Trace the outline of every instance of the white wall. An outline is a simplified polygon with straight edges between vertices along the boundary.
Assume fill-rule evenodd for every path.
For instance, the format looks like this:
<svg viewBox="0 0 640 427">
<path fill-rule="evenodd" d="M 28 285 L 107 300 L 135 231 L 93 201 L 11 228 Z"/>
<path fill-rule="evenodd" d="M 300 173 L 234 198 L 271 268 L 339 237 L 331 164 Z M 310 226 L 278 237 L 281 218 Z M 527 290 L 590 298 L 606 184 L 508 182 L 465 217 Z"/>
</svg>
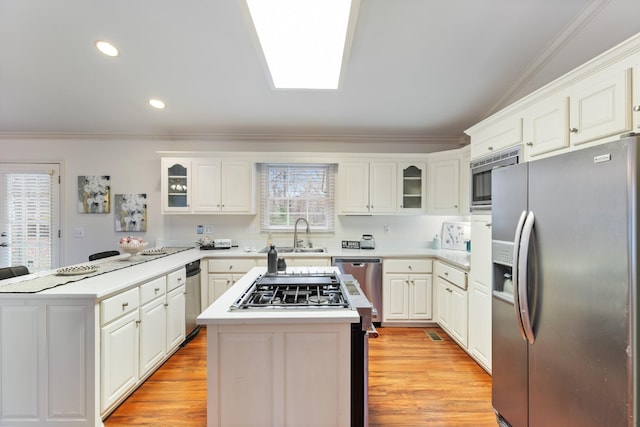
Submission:
<svg viewBox="0 0 640 427">
<path fill-rule="evenodd" d="M 160 199 L 160 151 L 240 151 L 356 153 L 411 152 L 424 153 L 445 148 L 445 144 L 422 145 L 406 144 L 369 144 L 361 142 L 344 143 L 292 142 L 216 142 L 194 141 L 86 139 L 73 138 L 69 139 L 0 139 L 0 162 L 61 162 L 62 188 L 62 264 L 73 264 L 86 261 L 89 254 L 104 250 L 117 249 L 117 240 L 128 233 L 115 232 L 113 208 L 110 214 L 82 214 L 77 211 L 77 177 L 84 175 L 111 175 L 111 195 L 131 193 L 146 193 L 148 205 L 148 225 L 143 237 L 153 243 L 157 238 L 169 242 L 193 242 L 201 236 L 196 234 L 196 225 L 209 223 L 215 227 L 212 237 L 233 238 L 241 247 L 254 246 L 259 249 L 266 244 L 266 236 L 259 234 L 259 218 L 255 216 L 232 216 L 204 215 L 194 216 L 162 215 Z M 411 246 L 427 247 L 444 220 L 464 220 L 460 217 L 412 216 L 365 216 L 341 217 L 336 221 L 336 233 L 332 236 L 312 236 L 315 245 L 338 248 L 341 240 L 358 240 L 362 234 L 373 234 L 378 245 Z M 292 244 L 292 234 L 274 235 L 275 244 Z M 84 228 L 85 238 L 73 238 L 73 232 L 76 227 Z M 391 231 L 384 235 L 384 226 L 389 226 Z"/>
</svg>

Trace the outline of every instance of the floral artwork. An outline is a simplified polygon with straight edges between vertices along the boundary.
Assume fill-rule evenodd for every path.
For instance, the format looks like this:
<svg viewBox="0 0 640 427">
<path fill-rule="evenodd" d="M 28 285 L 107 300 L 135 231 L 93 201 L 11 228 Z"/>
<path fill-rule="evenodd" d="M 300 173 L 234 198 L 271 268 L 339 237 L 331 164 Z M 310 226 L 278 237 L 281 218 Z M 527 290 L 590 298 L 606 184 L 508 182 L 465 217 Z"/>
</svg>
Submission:
<svg viewBox="0 0 640 427">
<path fill-rule="evenodd" d="M 80 213 L 110 213 L 110 176 L 78 176 L 78 208 Z"/>
<path fill-rule="evenodd" d="M 114 212 L 115 216 L 115 231 L 130 232 L 141 232 L 146 231 L 147 217 L 147 194 L 116 194 L 114 198 L 115 208 Z"/>
</svg>

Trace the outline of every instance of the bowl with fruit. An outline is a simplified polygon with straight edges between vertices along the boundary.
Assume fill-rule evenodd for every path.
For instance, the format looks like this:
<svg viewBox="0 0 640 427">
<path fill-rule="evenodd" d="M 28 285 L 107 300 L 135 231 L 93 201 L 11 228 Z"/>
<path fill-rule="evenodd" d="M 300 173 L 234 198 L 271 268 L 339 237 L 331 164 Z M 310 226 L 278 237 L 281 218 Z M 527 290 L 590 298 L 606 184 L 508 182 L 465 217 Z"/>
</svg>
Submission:
<svg viewBox="0 0 640 427">
<path fill-rule="evenodd" d="M 119 242 L 119 248 L 123 251 L 128 253 L 134 256 L 138 254 L 143 251 L 148 244 L 145 240 L 140 237 L 128 236 L 120 239 Z"/>
</svg>

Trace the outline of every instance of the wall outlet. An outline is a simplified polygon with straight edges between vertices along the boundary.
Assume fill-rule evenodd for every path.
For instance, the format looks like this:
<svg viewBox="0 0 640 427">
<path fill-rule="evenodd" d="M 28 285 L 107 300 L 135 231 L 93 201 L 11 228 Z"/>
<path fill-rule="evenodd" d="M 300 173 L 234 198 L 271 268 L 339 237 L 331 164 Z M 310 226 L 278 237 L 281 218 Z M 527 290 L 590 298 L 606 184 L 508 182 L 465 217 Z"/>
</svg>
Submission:
<svg viewBox="0 0 640 427">
<path fill-rule="evenodd" d="M 197 234 L 203 234 L 203 227 L 202 225 L 198 225 L 196 230 Z"/>
<path fill-rule="evenodd" d="M 77 238 L 84 238 L 85 236 L 83 227 L 75 227 L 74 230 L 74 237 Z"/>
<path fill-rule="evenodd" d="M 384 232 L 384 234 L 389 234 L 391 231 L 391 227 L 389 225 L 385 225 L 383 228 Z"/>
<path fill-rule="evenodd" d="M 213 234 L 213 225 L 204 225 L 204 234 Z"/>
</svg>

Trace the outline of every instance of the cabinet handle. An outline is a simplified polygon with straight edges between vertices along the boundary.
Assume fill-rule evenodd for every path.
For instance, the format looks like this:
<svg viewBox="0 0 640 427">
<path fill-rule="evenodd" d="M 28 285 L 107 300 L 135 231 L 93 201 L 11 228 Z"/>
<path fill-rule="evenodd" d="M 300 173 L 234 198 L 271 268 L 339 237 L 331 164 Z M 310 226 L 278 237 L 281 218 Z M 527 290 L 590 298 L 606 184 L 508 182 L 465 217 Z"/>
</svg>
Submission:
<svg viewBox="0 0 640 427">
<path fill-rule="evenodd" d="M 154 289 L 155 293 L 157 293 L 161 290 L 158 288 L 156 288 Z"/>
<path fill-rule="evenodd" d="M 122 302 L 122 309 L 124 310 L 129 304 L 128 302 L 124 302 L 123 304 Z"/>
<path fill-rule="evenodd" d="M 534 145 L 533 142 L 527 142 L 526 145 L 529 146 L 533 146 Z"/>
<path fill-rule="evenodd" d="M 409 270 L 413 270 L 411 265 L 409 265 L 408 268 Z"/>
<path fill-rule="evenodd" d="M 489 146 L 488 149 L 489 151 L 493 151 L 494 147 L 493 149 L 493 146 Z"/>
<path fill-rule="evenodd" d="M 570 132 L 575 134 L 578 133 L 578 129 L 574 127 L 573 127 L 569 129 Z"/>
<path fill-rule="evenodd" d="M 167 307 L 170 305 L 167 303 L 162 304 L 165 306 L 163 307 Z"/>
<path fill-rule="evenodd" d="M 640 105 L 636 105 L 633 107 L 633 111 L 636 112 L 640 112 Z"/>
<path fill-rule="evenodd" d="M 182 277 L 178 277 L 177 282 L 178 280 L 178 283 L 182 282 Z"/>
<path fill-rule="evenodd" d="M 492 223 L 488 223 L 484 225 L 487 227 L 490 228 L 492 225 Z"/>
<path fill-rule="evenodd" d="M 444 275 L 447 276 L 448 276 L 448 272 L 444 272 Z"/>
<path fill-rule="evenodd" d="M 141 322 L 141 320 L 137 320 L 135 321 L 136 325 L 139 325 Z"/>
</svg>

